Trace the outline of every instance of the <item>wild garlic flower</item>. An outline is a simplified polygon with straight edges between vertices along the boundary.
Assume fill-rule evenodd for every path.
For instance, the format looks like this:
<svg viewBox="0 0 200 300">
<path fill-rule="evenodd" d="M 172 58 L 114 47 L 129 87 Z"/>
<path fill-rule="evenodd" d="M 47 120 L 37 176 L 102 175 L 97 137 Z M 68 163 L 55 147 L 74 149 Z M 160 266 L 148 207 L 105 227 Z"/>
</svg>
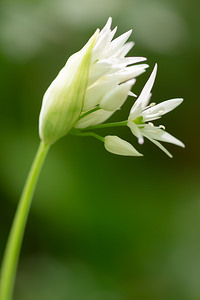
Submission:
<svg viewBox="0 0 200 300">
<path fill-rule="evenodd" d="M 173 157 L 168 151 L 159 141 L 169 142 L 179 146 L 184 147 L 183 143 L 165 131 L 164 125 L 154 126 L 152 121 L 157 120 L 163 115 L 177 107 L 184 100 L 179 98 L 165 101 L 157 105 L 152 103 L 148 106 L 151 96 L 151 90 L 155 80 L 157 69 L 156 65 L 149 79 L 131 109 L 128 120 L 121 122 L 102 124 L 108 119 L 123 105 L 129 95 L 135 97 L 131 89 L 136 81 L 136 77 L 144 72 L 148 65 L 138 63 L 147 60 L 143 57 L 125 57 L 133 46 L 134 42 L 126 42 L 132 33 L 131 29 L 113 40 L 117 27 L 111 29 L 112 20 L 110 17 L 105 26 L 100 32 L 99 28 L 83 48 L 69 58 L 66 64 L 47 90 L 44 96 L 40 117 L 39 131 L 41 139 L 47 144 L 51 144 L 68 133 L 81 136 L 92 136 L 104 142 L 105 147 L 108 151 L 119 155 L 132 156 L 142 156 L 131 144 L 115 135 L 107 135 L 105 138 L 92 131 L 96 129 L 108 127 L 128 126 L 132 132 L 138 139 L 139 144 L 143 144 L 145 136 L 146 137 L 164 151 L 168 156 Z"/>
<path fill-rule="evenodd" d="M 169 100 L 162 102 L 159 104 L 151 103 L 149 106 L 149 102 L 151 97 L 151 90 L 153 86 L 155 79 L 157 71 L 157 65 L 155 65 L 154 69 L 150 77 L 144 87 L 141 93 L 133 105 L 130 112 L 128 119 L 128 126 L 132 132 L 138 139 L 139 144 L 143 144 L 145 136 L 147 138 L 156 145 L 162 150 L 170 157 L 172 156 L 164 146 L 160 143 L 158 141 L 168 142 L 179 146 L 184 147 L 184 145 L 182 142 L 165 131 L 165 127 L 162 125 L 158 126 L 154 126 L 153 122 L 150 122 L 161 118 L 161 116 L 169 112 L 175 108 L 182 103 L 183 99 L 179 98 Z"/>
<path fill-rule="evenodd" d="M 49 87 L 44 96 L 40 117 L 39 128 L 41 138 L 46 144 L 51 144 L 66 134 L 73 128 L 85 128 L 89 126 L 100 124 L 106 120 L 117 110 L 121 107 L 129 95 L 135 95 L 130 91 L 135 82 L 135 77 L 143 73 L 148 66 L 147 64 L 132 65 L 147 60 L 143 57 L 125 57 L 135 43 L 132 42 L 126 43 L 131 33 L 131 30 L 125 33 L 113 40 L 117 27 L 111 30 L 112 19 L 110 17 L 105 26 L 100 32 L 99 28 L 83 48 L 83 49 L 71 56 L 64 67 Z"/>
</svg>

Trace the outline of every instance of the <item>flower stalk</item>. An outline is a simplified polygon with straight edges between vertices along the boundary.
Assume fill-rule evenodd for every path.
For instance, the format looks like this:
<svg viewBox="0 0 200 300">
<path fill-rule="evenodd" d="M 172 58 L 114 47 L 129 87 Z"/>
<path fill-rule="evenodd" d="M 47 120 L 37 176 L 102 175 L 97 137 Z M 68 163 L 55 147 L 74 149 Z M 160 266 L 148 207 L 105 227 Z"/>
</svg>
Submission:
<svg viewBox="0 0 200 300">
<path fill-rule="evenodd" d="M 29 212 L 33 196 L 39 175 L 42 167 L 50 146 L 41 141 L 35 157 L 22 193 L 11 229 L 4 255 L 1 272 L 0 291 L 0 300 L 8 300 L 12 299 L 13 288 L 15 279 L 16 272 L 22 241 Z"/>
</svg>

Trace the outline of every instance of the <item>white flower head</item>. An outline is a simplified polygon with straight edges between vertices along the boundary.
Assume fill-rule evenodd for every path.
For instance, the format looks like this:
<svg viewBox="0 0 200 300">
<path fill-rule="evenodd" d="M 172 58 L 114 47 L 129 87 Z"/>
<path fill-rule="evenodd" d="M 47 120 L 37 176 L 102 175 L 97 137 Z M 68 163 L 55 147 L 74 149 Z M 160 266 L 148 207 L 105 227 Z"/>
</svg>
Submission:
<svg viewBox="0 0 200 300">
<path fill-rule="evenodd" d="M 155 79 L 157 71 L 157 65 L 155 65 L 154 69 L 151 75 L 138 98 L 133 105 L 130 112 L 128 119 L 128 126 L 132 132 L 138 139 L 139 144 L 143 144 L 145 136 L 147 138 L 151 141 L 164 151 L 168 156 L 173 157 L 164 146 L 160 143 L 158 141 L 168 142 L 179 146 L 184 147 L 184 144 L 176 138 L 171 135 L 165 131 L 164 125 L 157 126 L 153 126 L 155 125 L 150 121 L 158 120 L 163 115 L 174 109 L 182 103 L 183 99 L 179 98 L 168 100 L 156 105 L 152 102 L 149 106 L 149 102 L 151 97 L 151 90 L 153 86 Z"/>
<path fill-rule="evenodd" d="M 110 17 L 102 30 L 97 29 L 95 33 L 81 50 L 70 57 L 63 68 L 47 90 L 44 96 L 40 116 L 39 129 L 41 139 L 47 144 L 51 144 L 63 136 L 68 133 L 81 136 L 92 136 L 103 142 L 106 149 L 110 152 L 120 155 L 142 156 L 131 144 L 117 136 L 107 135 L 105 138 L 92 131 L 100 128 L 104 128 L 122 126 L 128 126 L 137 138 L 141 145 L 144 141 L 144 137 L 146 137 L 160 148 L 168 155 L 172 157 L 170 153 L 162 146 L 159 141 L 169 142 L 184 147 L 183 143 L 165 131 L 164 125 L 154 126 L 152 121 L 156 120 L 179 105 L 184 100 L 179 98 L 165 101 L 157 105 L 153 103 L 149 104 L 151 96 L 151 90 L 153 86 L 157 70 L 157 64 L 138 98 L 133 105 L 129 115 L 128 120 L 120 122 L 102 124 L 121 108 L 128 96 L 137 97 L 131 90 L 136 81 L 135 78 L 144 72 L 148 65 L 144 64 L 137 64 L 147 59 L 143 57 L 126 56 L 135 44 L 132 42 L 127 42 L 131 34 L 131 30 L 128 31 L 114 39 L 117 27 L 111 30 L 112 20 Z"/>
<path fill-rule="evenodd" d="M 112 18 L 109 18 L 105 26 L 101 31 L 98 29 L 85 46 L 81 50 L 70 57 L 64 67 L 49 87 L 44 95 L 39 124 L 39 130 L 41 139 L 47 144 L 51 144 L 66 134 L 74 127 L 79 128 L 83 128 L 90 125 L 98 124 L 107 119 L 118 109 L 121 107 L 131 92 L 130 91 L 135 82 L 135 77 L 143 73 L 148 66 L 147 64 L 133 65 L 134 64 L 146 60 L 144 57 L 125 57 L 135 43 L 132 42 L 126 43 L 131 33 L 131 30 L 125 33 L 113 40 L 117 28 L 111 29 Z M 93 114 L 97 109 L 101 110 L 100 113 Z"/>
</svg>

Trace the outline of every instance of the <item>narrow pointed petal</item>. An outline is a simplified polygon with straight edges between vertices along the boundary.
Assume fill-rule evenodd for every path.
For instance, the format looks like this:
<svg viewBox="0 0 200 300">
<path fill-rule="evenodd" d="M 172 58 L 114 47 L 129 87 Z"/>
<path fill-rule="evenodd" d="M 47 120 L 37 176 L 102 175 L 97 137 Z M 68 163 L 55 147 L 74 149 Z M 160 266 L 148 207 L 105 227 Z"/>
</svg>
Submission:
<svg viewBox="0 0 200 300">
<path fill-rule="evenodd" d="M 100 32 L 99 36 L 97 40 L 93 50 L 92 61 L 93 62 L 97 59 L 99 58 L 99 54 L 101 57 L 101 53 L 105 52 L 104 51 L 109 45 L 115 33 L 116 32 L 111 32 L 110 26 L 111 27 L 112 18 L 109 18 L 105 26 Z"/>
<path fill-rule="evenodd" d="M 114 111 L 118 109 L 123 105 L 128 96 L 128 92 L 130 91 L 132 87 L 135 82 L 135 80 L 130 80 L 125 83 L 118 85 L 104 96 L 101 101 L 99 106 L 105 110 L 112 111 Z"/>
<path fill-rule="evenodd" d="M 109 17 L 106 24 L 101 31 L 103 34 L 104 32 L 105 31 L 110 30 L 112 23 L 112 17 Z"/>
<path fill-rule="evenodd" d="M 171 158 L 173 157 L 171 153 L 160 143 L 157 141 L 153 139 L 148 136 L 143 135 L 147 138 L 153 143 L 157 146 Z"/>
<path fill-rule="evenodd" d="M 150 76 L 141 93 L 137 101 L 142 103 L 142 108 L 146 107 L 148 103 L 147 101 L 146 103 L 147 98 L 148 100 L 150 95 L 151 95 L 151 91 L 154 83 L 157 71 L 157 64 L 156 64 Z"/>
<path fill-rule="evenodd" d="M 145 69 L 149 66 L 146 64 L 142 64 L 140 65 L 133 66 L 131 67 L 127 67 L 118 72 L 112 74 L 107 75 L 113 78 L 116 78 L 120 84 L 121 83 L 127 81 L 136 77 L 140 75 L 145 72 Z"/>
<path fill-rule="evenodd" d="M 150 76 L 141 93 L 138 98 L 134 104 L 131 109 L 130 116 L 132 116 L 133 119 L 137 117 L 137 115 L 136 111 L 138 111 L 138 108 L 144 109 L 148 104 L 150 97 L 151 93 L 151 89 L 152 89 L 155 79 L 157 71 L 157 64 L 156 64 Z"/>
<path fill-rule="evenodd" d="M 147 135 L 151 138 L 157 140 L 174 144 L 184 148 L 185 146 L 182 142 L 167 132 L 163 130 L 158 127 L 153 127 L 147 124 L 144 128 L 141 129 L 142 134 L 146 133 L 145 134 L 147 137 Z"/>
<path fill-rule="evenodd" d="M 113 65 L 113 68 L 117 70 L 121 70 L 123 68 L 127 67 L 129 65 L 135 64 L 146 60 L 146 58 L 144 57 L 129 57 L 121 58 L 115 57 L 112 57 L 105 59 L 102 61 L 109 63 Z"/>
<path fill-rule="evenodd" d="M 125 57 L 128 53 L 133 47 L 135 43 L 133 42 L 129 42 L 125 44 L 121 47 L 121 49 L 115 54 L 119 57 Z"/>
<path fill-rule="evenodd" d="M 106 136 L 105 139 L 105 146 L 106 150 L 110 152 L 118 155 L 129 156 L 142 156 L 142 154 L 137 151 L 131 144 L 126 141 L 122 139 L 117 136 Z"/>
<path fill-rule="evenodd" d="M 130 36 L 132 32 L 132 30 L 130 30 L 126 32 L 115 39 L 111 42 L 111 47 L 116 49 L 117 48 L 121 48 L 126 42 Z"/>
<path fill-rule="evenodd" d="M 148 64 L 142 64 L 138 65 L 125 68 L 125 70 L 126 74 L 130 74 L 132 76 L 129 78 L 134 78 L 144 73 L 149 66 Z"/>
<path fill-rule="evenodd" d="M 181 98 L 176 98 L 178 99 L 173 99 L 165 101 L 161 103 L 149 108 L 144 111 L 143 112 L 143 117 L 145 122 L 150 121 L 154 118 L 155 119 L 157 115 L 158 117 L 158 118 L 162 115 L 163 115 L 171 111 L 176 108 L 176 107 L 182 103 L 183 99 Z"/>
<path fill-rule="evenodd" d="M 84 128 L 95 125 L 102 123 L 107 120 L 107 119 L 111 117 L 111 115 L 115 112 L 105 111 L 102 109 L 100 109 L 80 119 L 77 123 L 75 127 L 76 128 Z"/>
<path fill-rule="evenodd" d="M 133 64 L 135 64 L 146 60 L 146 58 L 144 57 L 127 57 L 118 59 L 116 57 L 116 62 L 118 61 L 125 65 L 126 66 Z"/>
<path fill-rule="evenodd" d="M 119 50 L 124 44 L 128 39 L 130 36 L 132 32 L 132 30 L 130 30 L 121 35 L 110 43 L 110 47 L 109 47 L 108 51 L 106 51 L 105 55 L 108 56 L 112 56 L 118 52 Z"/>
</svg>

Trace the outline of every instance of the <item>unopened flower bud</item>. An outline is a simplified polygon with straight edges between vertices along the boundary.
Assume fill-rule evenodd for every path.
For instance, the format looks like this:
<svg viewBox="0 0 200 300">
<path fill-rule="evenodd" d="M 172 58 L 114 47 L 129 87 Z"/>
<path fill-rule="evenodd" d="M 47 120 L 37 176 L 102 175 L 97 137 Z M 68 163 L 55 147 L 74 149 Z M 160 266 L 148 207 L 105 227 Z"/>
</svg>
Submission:
<svg viewBox="0 0 200 300">
<path fill-rule="evenodd" d="M 126 141 L 122 139 L 117 136 L 112 136 L 110 135 L 105 137 L 105 146 L 106 150 L 110 152 L 118 155 L 129 156 L 142 156 L 142 154 L 137 151 L 131 144 Z"/>
<path fill-rule="evenodd" d="M 92 54 L 92 50 L 99 33 L 98 29 L 87 43 L 81 50 L 70 57 L 64 67 L 59 73 L 58 75 L 48 88 L 44 96 L 39 121 L 39 131 L 41 139 L 47 144 L 51 144 L 63 136 L 67 134 L 77 121 L 81 113 L 84 103 L 85 95 L 88 84 L 89 72 Z"/>
</svg>

